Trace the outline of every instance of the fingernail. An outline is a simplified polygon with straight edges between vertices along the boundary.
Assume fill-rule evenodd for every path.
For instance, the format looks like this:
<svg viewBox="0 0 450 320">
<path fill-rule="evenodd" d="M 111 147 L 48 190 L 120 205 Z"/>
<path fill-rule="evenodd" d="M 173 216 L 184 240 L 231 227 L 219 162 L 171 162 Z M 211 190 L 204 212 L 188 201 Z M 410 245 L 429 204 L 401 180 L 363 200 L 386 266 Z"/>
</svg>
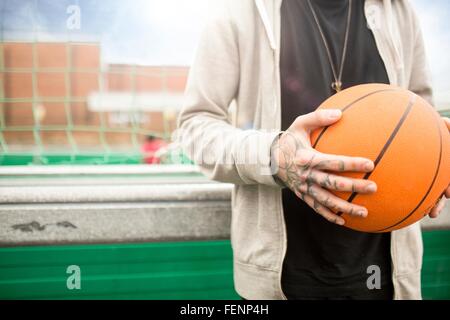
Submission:
<svg viewBox="0 0 450 320">
<path fill-rule="evenodd" d="M 344 225 L 345 223 L 345 221 L 341 219 L 340 218 L 337 222 L 338 225 Z"/>
<path fill-rule="evenodd" d="M 341 110 L 337 109 L 332 109 L 327 111 L 328 113 L 328 117 L 331 119 L 336 119 L 340 117 L 342 113 Z"/>
<path fill-rule="evenodd" d="M 374 183 L 370 184 L 366 187 L 366 191 L 372 193 L 377 191 L 377 188 L 376 184 L 372 184 Z"/>
<path fill-rule="evenodd" d="M 369 171 L 373 170 L 373 164 L 371 162 L 367 162 L 365 165 L 365 170 Z"/>
<path fill-rule="evenodd" d="M 368 213 L 366 211 L 362 210 L 358 211 L 359 216 L 363 217 L 367 217 Z"/>
</svg>

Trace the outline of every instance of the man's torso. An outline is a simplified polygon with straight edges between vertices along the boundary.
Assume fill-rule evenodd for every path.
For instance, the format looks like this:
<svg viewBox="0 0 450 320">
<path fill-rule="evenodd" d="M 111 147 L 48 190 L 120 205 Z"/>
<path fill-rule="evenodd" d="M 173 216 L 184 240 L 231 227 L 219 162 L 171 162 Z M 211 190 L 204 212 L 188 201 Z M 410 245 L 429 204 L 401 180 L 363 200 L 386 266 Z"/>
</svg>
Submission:
<svg viewBox="0 0 450 320">
<path fill-rule="evenodd" d="M 390 234 L 373 234 L 358 232 L 330 223 L 324 219 L 288 189 L 284 189 L 282 198 L 288 238 L 286 255 L 283 266 L 282 284 L 285 295 L 289 298 L 319 297 L 328 298 L 339 297 L 392 298 L 390 247 Z M 281 51 L 280 60 L 282 129 L 286 130 L 296 117 L 313 111 L 326 99 L 334 93 L 331 84 L 335 80 L 321 33 L 313 17 L 313 13 L 306 0 L 284 0 L 281 10 Z M 367 27 L 364 11 L 364 1 L 353 1 L 346 57 L 342 76 L 343 88 L 370 82 L 389 83 L 388 77 L 371 32 Z M 329 48 L 332 60 L 338 76 L 343 49 L 349 6 L 349 0 L 311 0 L 311 4 L 317 15 L 318 20 Z M 367 268 L 373 264 L 381 268 L 381 290 L 368 290 L 366 282 L 368 277 Z"/>
</svg>

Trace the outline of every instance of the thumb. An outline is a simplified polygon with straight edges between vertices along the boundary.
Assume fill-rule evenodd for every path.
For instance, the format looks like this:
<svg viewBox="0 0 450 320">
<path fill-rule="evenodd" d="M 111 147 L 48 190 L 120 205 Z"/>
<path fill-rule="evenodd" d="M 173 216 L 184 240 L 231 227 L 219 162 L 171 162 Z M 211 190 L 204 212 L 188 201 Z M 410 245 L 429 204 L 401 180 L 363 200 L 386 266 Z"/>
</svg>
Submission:
<svg viewBox="0 0 450 320">
<path fill-rule="evenodd" d="M 296 127 L 298 128 L 300 127 L 307 130 L 314 130 L 318 128 L 328 126 L 338 121 L 342 116 L 342 111 L 339 109 L 321 109 L 301 116 L 296 119 Z"/>
</svg>

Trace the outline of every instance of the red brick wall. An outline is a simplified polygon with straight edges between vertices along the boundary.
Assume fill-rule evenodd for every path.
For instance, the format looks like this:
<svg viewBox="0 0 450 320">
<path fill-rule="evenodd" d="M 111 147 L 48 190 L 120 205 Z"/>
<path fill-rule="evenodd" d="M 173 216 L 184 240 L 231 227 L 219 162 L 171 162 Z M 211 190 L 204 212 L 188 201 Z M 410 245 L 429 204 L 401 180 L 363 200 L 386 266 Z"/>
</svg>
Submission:
<svg viewBox="0 0 450 320">
<path fill-rule="evenodd" d="M 36 46 L 37 63 L 37 67 L 42 68 L 66 68 L 68 65 L 69 56 L 68 58 L 68 45 L 64 44 L 56 43 L 37 43 Z"/>
<path fill-rule="evenodd" d="M 3 52 L 4 66 L 11 68 L 33 68 L 33 57 L 32 44 L 28 43 L 3 43 L 2 48 L 3 46 Z"/>
<path fill-rule="evenodd" d="M 0 83 L 3 87 L 3 99 L 30 99 L 27 101 L 3 102 L 3 112 L 6 126 L 31 126 L 35 124 L 31 101 L 33 96 L 37 102 L 39 120 L 42 126 L 67 126 L 67 109 L 71 114 L 74 125 L 98 127 L 101 122 L 99 113 L 88 111 L 87 98 L 91 93 L 99 91 L 101 81 L 105 91 L 140 93 L 166 91 L 179 93 L 183 91 L 187 80 L 188 68 L 184 67 L 137 66 L 129 65 L 109 65 L 101 75 L 101 49 L 98 44 L 64 43 L 0 43 L 0 57 L 3 57 L 3 70 L 0 74 Z M 175 121 L 173 117 L 165 127 L 163 114 L 159 112 L 148 113 L 150 121 L 141 125 L 141 128 L 162 133 L 168 128 L 175 129 Z M 81 146 L 97 146 L 100 142 L 98 132 L 74 132 L 75 141 Z M 34 144 L 33 133 L 5 132 L 8 144 Z M 65 131 L 42 132 L 41 137 L 44 143 L 64 145 L 68 143 Z M 108 133 L 105 138 L 109 144 L 131 144 L 131 135 L 127 133 Z M 109 121 L 113 118 L 107 114 L 103 115 L 107 125 L 111 127 L 119 126 Z M 67 99 L 67 105 L 62 101 Z"/>
</svg>

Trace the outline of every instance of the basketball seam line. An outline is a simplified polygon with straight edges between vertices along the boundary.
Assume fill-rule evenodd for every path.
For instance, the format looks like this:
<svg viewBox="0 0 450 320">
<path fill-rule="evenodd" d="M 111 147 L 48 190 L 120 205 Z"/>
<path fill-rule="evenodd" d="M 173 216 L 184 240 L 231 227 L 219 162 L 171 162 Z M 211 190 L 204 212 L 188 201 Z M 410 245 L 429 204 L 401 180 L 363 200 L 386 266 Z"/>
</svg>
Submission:
<svg viewBox="0 0 450 320">
<path fill-rule="evenodd" d="M 402 117 L 383 148 L 377 158 L 374 162 L 374 168 L 372 172 L 366 173 L 363 179 L 368 179 L 375 169 L 382 158 L 395 137 L 409 114 L 416 99 L 416 95 L 412 95 L 409 102 L 407 107 Z M 442 160 L 442 133 L 438 129 L 440 138 L 440 149 L 438 165 L 435 174 L 431 183 L 427 191 L 421 200 L 415 208 L 404 218 L 398 222 L 388 227 L 379 230 L 371 231 L 374 232 L 381 232 L 387 230 L 396 226 L 400 224 L 409 218 L 420 206 L 425 200 L 428 196 L 437 178 Z M 382 89 L 365 95 L 359 98 L 348 105 L 341 110 L 343 112 L 350 108 L 352 106 L 359 101 L 371 95 L 382 92 L 389 91 L 398 91 L 395 89 Z M 315 142 L 312 148 L 315 148 L 323 135 L 329 127 L 328 125 L 327 127 L 323 128 Z M 353 192 L 347 201 L 351 203 L 358 194 Z M 336 213 L 340 216 L 344 213 L 341 212 Z"/>
<path fill-rule="evenodd" d="M 362 179 L 365 180 L 369 179 L 369 178 L 375 170 L 378 165 L 389 147 L 396 136 L 411 111 L 413 105 L 415 101 L 415 96 L 414 96 L 409 100 L 408 105 L 403 113 L 402 117 L 400 119 L 386 142 L 377 157 L 373 163 L 374 165 L 373 169 L 371 172 L 367 172 Z M 347 201 L 352 202 L 354 198 L 359 194 L 355 192 L 353 192 Z"/>
<path fill-rule="evenodd" d="M 381 92 L 392 91 L 400 91 L 397 89 L 382 89 L 377 91 L 371 92 L 360 97 L 346 106 L 341 110 L 342 113 L 349 109 L 351 107 L 356 103 L 367 97 Z M 327 126 L 323 128 L 315 142 L 313 146 L 313 148 L 315 148 L 323 135 L 327 130 L 330 126 Z"/>
<path fill-rule="evenodd" d="M 425 194 L 421 200 L 418 204 L 408 215 L 398 222 L 386 228 L 374 231 L 375 232 L 381 232 L 387 230 L 396 226 L 400 224 L 406 220 L 413 214 L 417 211 L 417 210 L 422 204 L 428 196 L 437 178 L 441 164 L 442 160 L 442 133 L 440 129 L 439 128 L 439 122 L 437 127 L 439 132 L 440 140 L 440 148 L 439 159 L 435 174 L 429 187 Z"/>
<path fill-rule="evenodd" d="M 391 144 L 398 133 L 401 127 L 412 109 L 414 103 L 416 99 L 416 95 L 411 95 L 410 99 L 406 108 L 402 116 L 393 131 L 381 150 L 379 154 L 374 162 L 374 169 L 370 172 L 366 173 L 362 179 L 367 180 L 375 170 L 377 166 L 380 162 Z M 350 204 L 359 193 L 353 192 L 347 200 Z M 339 216 L 343 214 L 342 212 L 337 212 Z"/>
</svg>

